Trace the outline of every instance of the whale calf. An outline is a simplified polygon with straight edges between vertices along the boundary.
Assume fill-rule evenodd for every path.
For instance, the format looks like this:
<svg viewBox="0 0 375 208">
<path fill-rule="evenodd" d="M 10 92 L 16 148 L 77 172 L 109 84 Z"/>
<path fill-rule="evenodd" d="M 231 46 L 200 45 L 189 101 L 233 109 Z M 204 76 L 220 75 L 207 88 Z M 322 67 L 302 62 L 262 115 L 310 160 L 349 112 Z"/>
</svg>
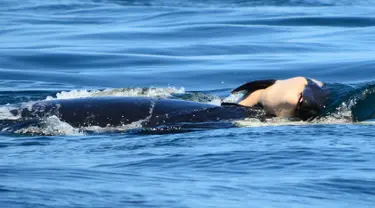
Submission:
<svg viewBox="0 0 375 208">
<path fill-rule="evenodd" d="M 306 120 L 316 117 L 323 111 L 327 103 L 328 93 L 327 89 L 323 89 L 324 83 L 316 80 L 303 77 L 295 77 L 283 80 L 259 80 L 246 83 L 233 90 L 232 93 L 236 93 L 242 91 L 246 91 L 246 92 L 239 104 L 248 107 L 260 106 L 265 110 L 267 114 L 277 117 L 295 117 Z"/>
</svg>

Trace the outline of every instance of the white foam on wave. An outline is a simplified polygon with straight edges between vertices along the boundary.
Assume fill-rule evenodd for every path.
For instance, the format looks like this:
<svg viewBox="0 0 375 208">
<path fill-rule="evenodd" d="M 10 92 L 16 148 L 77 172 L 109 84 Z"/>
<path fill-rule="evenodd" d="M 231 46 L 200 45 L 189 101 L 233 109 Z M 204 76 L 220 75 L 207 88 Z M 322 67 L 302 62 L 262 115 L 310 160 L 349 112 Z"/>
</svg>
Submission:
<svg viewBox="0 0 375 208">
<path fill-rule="evenodd" d="M 243 96 L 245 96 L 241 93 L 237 93 L 235 94 L 231 94 L 225 98 L 224 97 L 223 102 L 232 103 L 238 103 Z"/>
<path fill-rule="evenodd" d="M 15 115 L 12 113 L 10 112 L 17 109 L 18 108 L 12 105 L 8 104 L 7 105 L 1 106 L 0 107 L 0 120 L 16 120 L 20 118 L 20 115 Z"/>
<path fill-rule="evenodd" d="M 353 100 L 351 100 L 347 102 L 343 102 L 340 106 L 336 108 L 334 112 L 331 113 L 327 116 L 314 120 L 313 123 L 320 124 L 342 124 L 353 123 L 353 119 L 351 109 L 352 106 L 355 105 L 355 101 Z"/>
<path fill-rule="evenodd" d="M 239 120 L 232 122 L 236 125 L 242 127 L 258 127 L 277 126 L 291 126 L 302 125 L 306 125 L 310 124 L 308 122 L 300 121 L 292 121 L 288 119 L 280 118 L 274 118 L 266 119 L 266 121 L 260 121 L 259 119 L 253 118 L 247 118 L 243 120 Z"/>
<path fill-rule="evenodd" d="M 342 105 L 337 108 L 336 111 L 324 117 L 315 119 L 311 121 L 295 121 L 285 118 L 270 118 L 265 121 L 261 121 L 255 118 L 249 118 L 242 120 L 235 121 L 234 124 L 239 126 L 246 127 L 252 127 L 275 126 L 289 126 L 312 125 L 316 125 L 323 124 L 327 125 L 332 124 L 351 124 L 355 123 L 352 119 L 350 108 L 353 104 L 353 101 L 346 103 L 342 103 Z M 364 123 L 363 121 L 359 123 Z"/>
<path fill-rule="evenodd" d="M 18 104 L 7 104 L 0 106 L 0 120 L 14 120 L 21 119 L 21 115 L 16 111 L 20 111 L 22 109 L 26 109 L 31 110 L 32 106 L 36 101 L 30 101 L 26 102 Z M 14 112 L 16 113 L 13 113 Z"/>
<path fill-rule="evenodd" d="M 79 90 L 63 91 L 56 94 L 56 97 L 48 96 L 45 100 L 64 99 L 79 98 L 86 97 L 90 97 L 111 96 L 124 96 L 122 97 L 139 96 L 152 97 L 167 98 L 173 95 L 171 94 L 181 94 L 185 93 L 185 89 L 183 88 L 178 89 L 173 87 L 166 88 L 123 88 L 115 89 L 93 90 Z"/>
<path fill-rule="evenodd" d="M 46 118 L 37 126 L 31 126 L 23 128 L 20 129 L 15 131 L 15 133 L 25 134 L 42 135 L 84 135 L 84 134 L 80 129 L 72 127 L 72 126 L 65 122 L 61 121 L 58 117 L 54 116 L 51 116 Z"/>
<path fill-rule="evenodd" d="M 79 128 L 83 131 L 89 131 L 97 133 L 114 132 L 124 132 L 128 130 L 140 128 L 142 128 L 142 123 L 148 118 L 135 121 L 129 124 L 118 126 L 114 126 L 116 127 L 110 126 L 104 127 L 92 125 L 92 126 L 83 127 Z"/>
<path fill-rule="evenodd" d="M 315 120 L 310 122 L 304 121 L 291 121 L 287 119 L 280 119 L 268 120 L 264 122 L 260 121 L 257 119 L 247 119 L 235 121 L 233 123 L 238 126 L 241 127 L 259 127 L 280 126 L 299 126 L 320 125 L 330 125 L 351 124 L 371 125 L 375 125 L 375 121 L 368 121 L 354 122 L 342 119 L 336 119 L 328 117 L 323 119 Z"/>
<path fill-rule="evenodd" d="M 220 98 L 215 98 L 210 101 L 205 103 L 215 105 L 217 106 L 220 106 L 222 101 Z"/>
</svg>

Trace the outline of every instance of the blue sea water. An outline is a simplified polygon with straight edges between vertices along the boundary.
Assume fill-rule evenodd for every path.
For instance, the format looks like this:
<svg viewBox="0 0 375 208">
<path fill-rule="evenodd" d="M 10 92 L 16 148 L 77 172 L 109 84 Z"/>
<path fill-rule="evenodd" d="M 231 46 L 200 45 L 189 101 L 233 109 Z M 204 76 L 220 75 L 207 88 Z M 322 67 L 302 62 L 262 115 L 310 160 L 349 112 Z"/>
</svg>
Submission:
<svg viewBox="0 0 375 208">
<path fill-rule="evenodd" d="M 115 130 L 92 126 L 89 133 L 54 118 L 46 118 L 44 126 L 23 129 L 13 132 L 3 131 L 0 135 L 0 207 L 245 207 L 373 207 L 375 203 L 375 144 L 374 137 L 375 93 L 375 2 L 371 0 L 350 1 L 346 0 L 210 0 L 206 1 L 190 0 L 56 0 L 52 1 L 30 0 L 20 1 L 2 0 L 0 7 L 0 119 L 10 119 L 10 105 L 41 100 L 99 96 L 141 96 L 164 97 L 176 96 L 184 99 L 214 103 L 228 95 L 231 89 L 247 81 L 272 78 L 281 79 L 296 76 L 307 76 L 332 84 L 338 89 L 354 88 L 350 93 L 337 93 L 335 109 L 323 119 L 309 123 L 295 123 L 278 119 L 265 122 L 248 121 L 236 127 L 207 129 L 183 132 L 165 132 L 133 131 L 138 125 L 119 127 Z M 351 122 L 352 111 L 362 118 L 362 122 Z"/>
</svg>

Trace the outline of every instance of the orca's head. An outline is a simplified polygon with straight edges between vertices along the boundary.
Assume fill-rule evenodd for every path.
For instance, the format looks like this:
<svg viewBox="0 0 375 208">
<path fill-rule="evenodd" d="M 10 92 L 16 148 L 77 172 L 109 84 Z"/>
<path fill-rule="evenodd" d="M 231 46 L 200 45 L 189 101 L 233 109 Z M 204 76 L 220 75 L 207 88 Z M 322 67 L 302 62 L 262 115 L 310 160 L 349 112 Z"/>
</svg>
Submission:
<svg viewBox="0 0 375 208">
<path fill-rule="evenodd" d="M 328 93 L 317 83 L 313 81 L 309 80 L 308 79 L 308 83 L 305 87 L 301 94 L 301 96 L 297 104 L 296 112 L 296 116 L 301 119 L 304 120 L 310 120 L 320 115 L 324 109 L 327 101 Z"/>
</svg>

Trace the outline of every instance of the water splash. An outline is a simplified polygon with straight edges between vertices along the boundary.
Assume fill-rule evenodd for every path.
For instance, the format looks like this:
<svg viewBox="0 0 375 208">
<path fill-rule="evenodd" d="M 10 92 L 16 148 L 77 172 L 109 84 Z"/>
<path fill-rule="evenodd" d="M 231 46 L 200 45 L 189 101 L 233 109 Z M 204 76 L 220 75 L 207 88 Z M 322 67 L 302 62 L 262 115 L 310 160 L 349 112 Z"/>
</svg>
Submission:
<svg viewBox="0 0 375 208">
<path fill-rule="evenodd" d="M 78 129 L 73 127 L 67 123 L 60 120 L 57 116 L 51 116 L 41 120 L 41 122 L 34 126 L 34 125 L 29 126 L 15 131 L 15 133 L 21 134 L 42 135 L 72 135 L 76 136 L 85 134 L 82 131 Z"/>
<path fill-rule="evenodd" d="M 93 90 L 92 91 L 86 90 L 79 90 L 63 91 L 56 94 L 56 97 L 48 96 L 45 100 L 64 99 L 81 98 L 86 97 L 90 97 L 111 96 L 126 96 L 124 97 L 137 96 L 153 97 L 162 98 L 166 98 L 170 97 L 174 94 L 181 94 L 185 93 L 185 89 L 183 88 L 178 89 L 173 87 L 169 87 L 167 88 L 123 88 L 115 89 Z"/>
<path fill-rule="evenodd" d="M 8 104 L 7 105 L 1 106 L 0 107 L 0 120 L 15 120 L 20 119 L 20 115 L 15 115 L 12 113 L 11 112 L 18 109 L 16 108 L 18 107 Z"/>
</svg>

